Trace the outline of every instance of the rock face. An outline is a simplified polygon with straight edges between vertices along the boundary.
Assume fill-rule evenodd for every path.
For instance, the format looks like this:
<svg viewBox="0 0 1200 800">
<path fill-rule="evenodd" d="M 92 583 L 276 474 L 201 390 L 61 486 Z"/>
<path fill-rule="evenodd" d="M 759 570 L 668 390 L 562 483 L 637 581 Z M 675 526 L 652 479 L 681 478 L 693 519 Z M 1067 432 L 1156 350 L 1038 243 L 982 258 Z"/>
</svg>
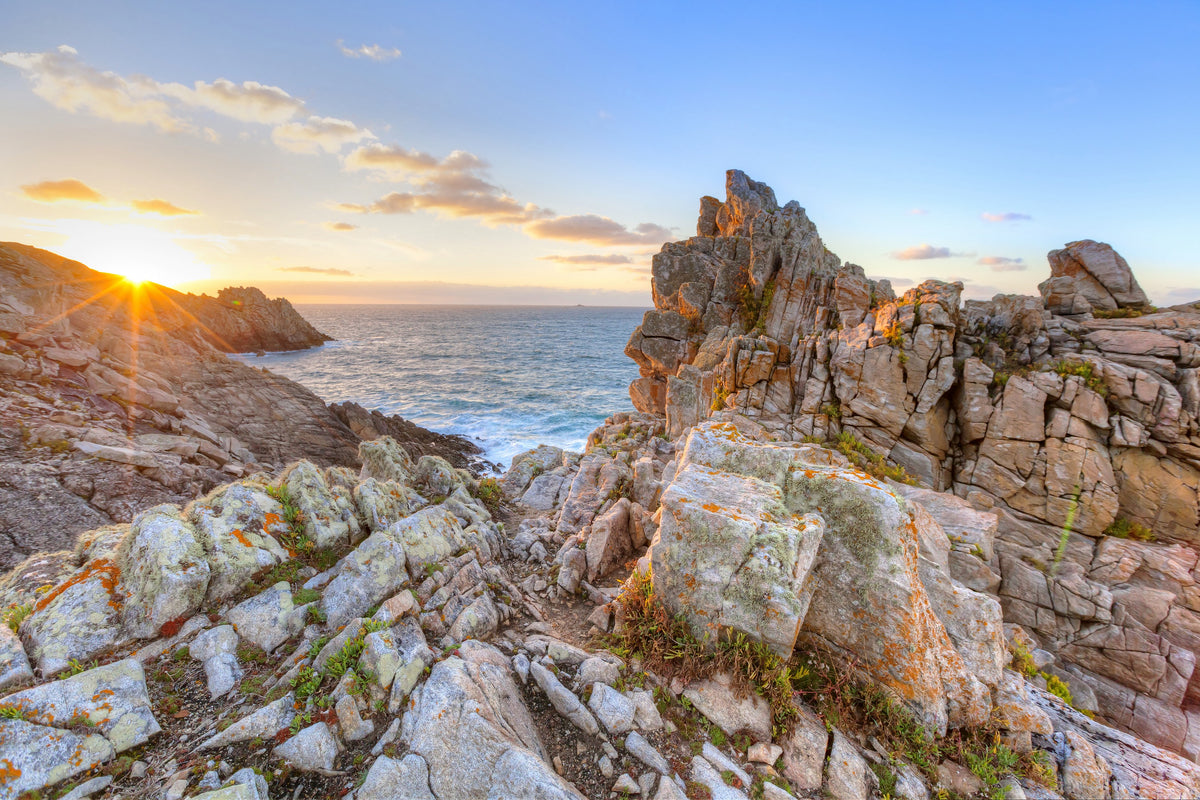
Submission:
<svg viewBox="0 0 1200 800">
<path fill-rule="evenodd" d="M 949 552 L 939 555 L 962 587 L 998 597 L 1006 621 L 1021 625 L 1085 695 L 1092 692 L 1110 720 L 1161 745 L 1182 751 L 1192 729 L 1200 742 L 1200 675 L 1193 676 L 1200 635 L 1196 545 L 1200 545 L 1200 310 L 1191 305 L 1154 313 L 1127 264 L 1110 246 L 1084 239 L 1050 254 L 1051 274 L 1040 297 L 997 296 L 990 301 L 961 301 L 962 285 L 929 280 L 897 297 L 888 282 L 870 280 L 858 265 L 839 263 L 797 202 L 780 205 L 769 187 L 731 170 L 724 203 L 704 198 L 696 237 L 665 245 L 653 261 L 653 303 L 625 350 L 641 371 L 629 390 L 636 408 L 675 439 L 710 416 L 783 442 L 817 441 L 840 449 L 856 462 L 958 497 L 997 520 L 984 530 L 947 506 L 933 516 L 948 513 Z M 573 485 L 559 521 L 586 535 L 591 519 L 573 509 Z M 574 481 L 596 486 L 603 463 L 588 452 Z M 1104 535 L 1131 529 L 1131 523 L 1152 531 L 1155 543 Z M 665 489 L 676 467 L 667 455 L 655 465 Z"/>
<path fill-rule="evenodd" d="M 333 339 L 314 328 L 297 312 L 285 298 L 268 299 L 261 290 L 253 287 L 232 287 L 221 289 L 215 298 L 204 295 L 181 295 L 159 287 L 183 308 L 193 315 L 201 326 L 201 335 L 218 350 L 235 353 L 299 350 L 320 345 Z"/>
<path fill-rule="evenodd" d="M 363 411 L 357 416 L 336 413 L 300 385 L 228 358 L 219 351 L 294 349 L 326 341 L 283 300 L 268 300 L 256 289 L 225 290 L 218 298 L 185 295 L 149 283 L 138 287 L 33 247 L 0 243 L 0 567 L 9 568 L 31 553 L 69 549 L 80 532 L 115 522 L 130 522 L 137 513 L 161 503 L 183 503 L 226 481 L 305 457 L 323 465 L 357 466 L 358 441 L 403 429 L 406 443 L 425 439 L 421 454 L 452 454 L 463 467 L 476 448 L 468 442 L 438 436 L 403 421 Z M 373 424 L 353 430 L 346 422 L 365 415 Z"/>
</svg>

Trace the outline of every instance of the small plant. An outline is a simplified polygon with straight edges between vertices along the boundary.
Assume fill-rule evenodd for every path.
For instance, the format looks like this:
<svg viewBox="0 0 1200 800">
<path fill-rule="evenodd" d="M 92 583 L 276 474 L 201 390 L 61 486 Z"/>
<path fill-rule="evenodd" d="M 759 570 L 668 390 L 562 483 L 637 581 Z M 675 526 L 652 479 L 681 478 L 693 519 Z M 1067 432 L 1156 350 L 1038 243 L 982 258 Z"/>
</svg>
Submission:
<svg viewBox="0 0 1200 800">
<path fill-rule="evenodd" d="M 1012 653 L 1011 664 L 1013 668 L 1028 678 L 1034 677 L 1038 672 L 1030 652 L 1026 646 L 1020 642 L 1014 642 L 1012 649 Z"/>
<path fill-rule="evenodd" d="M 305 531 L 305 515 L 296 504 L 287 485 L 276 486 L 270 486 L 266 488 L 267 493 L 281 504 L 283 508 L 283 519 L 289 530 L 278 538 L 292 556 L 309 555 L 315 551 L 315 544 L 307 535 Z"/>
<path fill-rule="evenodd" d="M 1039 674 L 1046 680 L 1047 690 L 1064 701 L 1064 702 L 1073 707 L 1073 699 L 1068 684 L 1056 676 L 1043 672 Z"/>
<path fill-rule="evenodd" d="M 479 480 L 475 495 L 492 513 L 499 512 L 502 498 L 502 490 L 498 480 L 493 477 L 487 477 Z"/>
<path fill-rule="evenodd" d="M 1131 538 L 1139 541 L 1150 542 L 1155 541 L 1155 536 L 1152 530 L 1145 526 L 1122 517 L 1114 520 L 1104 531 L 1104 535 L 1120 538 Z"/>
<path fill-rule="evenodd" d="M 880 795 L 885 798 L 895 797 L 896 788 L 898 783 L 898 778 L 896 774 L 893 770 L 889 759 L 889 763 L 875 763 L 870 765 L 871 768 L 878 780 Z"/>
<path fill-rule="evenodd" d="M 291 682 L 291 686 L 295 692 L 296 697 L 298 701 L 302 701 L 312 696 L 318 689 L 323 679 L 323 674 L 310 667 L 305 665 Z"/>
<path fill-rule="evenodd" d="M 713 399 L 711 405 L 711 411 L 722 411 L 726 406 L 726 400 L 729 393 L 727 388 L 722 384 L 717 384 L 713 390 Z"/>
<path fill-rule="evenodd" d="M 14 603 L 9 605 L 3 615 L 4 621 L 13 632 L 17 632 L 21 622 L 29 616 L 33 610 L 33 603 L 28 603 L 19 605 Z"/>
<path fill-rule="evenodd" d="M 884 332 L 884 337 L 890 345 L 896 348 L 902 348 L 904 342 L 903 338 L 904 334 L 898 320 L 892 323 Z"/>
<path fill-rule="evenodd" d="M 88 670 L 96 668 L 99 664 L 98 660 L 93 660 L 90 662 L 81 662 L 75 659 L 71 659 L 68 663 L 68 668 L 58 675 L 58 679 L 60 680 L 72 677 Z"/>
<path fill-rule="evenodd" d="M 1146 314 L 1154 314 L 1158 309 L 1153 306 L 1148 306 L 1144 308 L 1095 309 L 1091 312 L 1093 317 L 1099 319 L 1111 319 L 1134 318 L 1140 317 Z"/>
<path fill-rule="evenodd" d="M 300 588 L 292 592 L 293 605 L 305 605 L 321 598 L 321 592 L 315 589 Z"/>
<path fill-rule="evenodd" d="M 1086 386 L 1090 389 L 1105 397 L 1108 395 L 1108 389 L 1102 375 L 1096 373 L 1093 364 L 1088 361 L 1064 361 L 1057 361 L 1053 366 L 1053 370 L 1062 377 L 1077 376 L 1082 378 Z"/>
<path fill-rule="evenodd" d="M 820 413 L 834 420 L 840 420 L 842 417 L 842 410 L 839 402 L 834 401 L 821 406 Z"/>
<path fill-rule="evenodd" d="M 10 704 L 0 705 L 0 718 L 14 720 L 27 720 L 27 712 L 23 707 Z"/>
</svg>

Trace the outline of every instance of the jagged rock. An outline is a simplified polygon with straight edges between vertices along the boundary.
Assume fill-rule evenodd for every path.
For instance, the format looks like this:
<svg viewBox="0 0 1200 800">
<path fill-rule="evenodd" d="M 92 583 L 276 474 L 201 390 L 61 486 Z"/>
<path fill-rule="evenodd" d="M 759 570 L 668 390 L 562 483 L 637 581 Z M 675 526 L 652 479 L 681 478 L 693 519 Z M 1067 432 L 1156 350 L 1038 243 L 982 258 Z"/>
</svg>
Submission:
<svg viewBox="0 0 1200 800">
<path fill-rule="evenodd" d="M 1089 312 L 1093 309 L 1142 308 L 1149 306 L 1150 302 L 1133 275 L 1127 262 L 1108 245 L 1089 240 L 1067 243 L 1064 249 L 1050 251 L 1048 255 L 1052 277 L 1038 286 L 1048 309 L 1057 314 L 1079 314 Z"/>
<path fill-rule="evenodd" d="M 622 694 L 604 683 L 599 682 L 592 685 L 592 692 L 588 701 L 588 707 L 599 721 L 610 734 L 616 736 L 632 730 L 634 723 L 635 708 L 633 702 Z"/>
<path fill-rule="evenodd" d="M 302 514 L 304 534 L 318 548 L 344 547 L 360 539 L 360 527 L 350 498 L 332 492 L 320 470 L 308 461 L 300 461 L 290 467 L 281 478 L 281 485 L 285 487 L 293 503 Z"/>
<path fill-rule="evenodd" d="M 334 577 L 324 590 L 319 605 L 329 625 L 335 628 L 364 613 L 372 606 L 393 595 L 408 582 L 405 549 L 386 530 L 372 534 L 338 563 Z"/>
<path fill-rule="evenodd" d="M 622 496 L 605 512 L 594 519 L 586 539 L 587 578 L 590 583 L 606 575 L 626 560 L 633 551 L 633 544 L 629 532 L 630 500 Z"/>
<path fill-rule="evenodd" d="M 550 799 L 582 797 L 553 771 L 503 655 L 491 646 L 471 641 L 461 647 L 458 654 L 435 664 L 427 680 L 414 695 L 412 706 L 403 717 L 401 738 L 411 751 L 423 757 L 429 766 L 429 786 L 435 796 L 479 800 L 491 797 L 539 796 Z"/>
<path fill-rule="evenodd" d="M 575 694 L 565 687 L 554 674 L 539 663 L 530 663 L 530 673 L 557 712 L 585 733 L 594 736 L 599 733 L 599 726 L 595 718 L 587 709 Z"/>
<path fill-rule="evenodd" d="M 417 755 L 409 753 L 399 760 L 384 756 L 380 756 L 369 769 L 363 784 L 356 793 L 357 800 L 391 800 L 396 797 L 411 798 L 411 800 L 436 800 L 429 788 L 428 767 L 424 759 Z"/>
<path fill-rule="evenodd" d="M 122 598 L 119 591 L 120 571 L 110 558 L 100 557 L 88 562 L 70 577 L 37 599 L 30 615 L 21 626 L 20 633 L 27 652 L 43 676 L 48 677 L 69 667 L 72 660 L 83 662 L 117 644 L 122 638 L 121 620 Z"/>
<path fill-rule="evenodd" d="M 325 722 L 318 722 L 301 730 L 294 736 L 272 750 L 272 755 L 303 771 L 327 771 L 332 770 L 340 748 L 337 740 Z"/>
<path fill-rule="evenodd" d="M 11 631 L 7 625 L 0 625 L 0 666 L 0 688 L 0 692 L 28 681 L 32 681 L 34 677 L 30 663 L 20 639 Z"/>
<path fill-rule="evenodd" d="M 635 723 L 638 728 L 645 731 L 652 732 L 660 730 L 664 727 L 664 723 L 655 703 L 653 692 L 635 690 L 627 693 L 635 706 Z"/>
<path fill-rule="evenodd" d="M 268 737 L 285 728 L 289 727 L 296 713 L 294 696 L 291 692 L 246 716 L 236 722 L 228 728 L 213 735 L 197 746 L 200 750 L 219 747 L 259 737 Z"/>
<path fill-rule="evenodd" d="M 239 592 L 259 570 L 288 559 L 288 554 L 275 538 L 288 532 L 287 524 L 282 517 L 283 509 L 278 502 L 259 489 L 237 483 L 217 488 L 204 498 L 190 505 L 185 512 L 185 517 L 194 527 L 207 548 L 210 574 L 206 600 L 217 603 Z"/>
<path fill-rule="evenodd" d="M 694 756 L 691 762 L 691 779 L 703 785 L 709 790 L 712 800 L 747 800 L 746 794 L 726 784 L 718 771 L 702 757 Z"/>
<path fill-rule="evenodd" d="M 392 631 L 398 658 L 398 662 L 391 684 L 391 689 L 388 707 L 390 713 L 396 713 L 403 701 L 407 698 L 423 675 L 425 670 L 433 665 L 435 658 L 417 621 L 411 617 L 405 617 Z"/>
<path fill-rule="evenodd" d="M 294 606 L 290 586 L 287 581 L 281 581 L 270 588 L 242 602 L 230 610 L 226 616 L 240 637 L 270 653 L 281 644 L 302 630 L 306 620 L 307 608 Z"/>
<path fill-rule="evenodd" d="M 964 766 L 948 759 L 937 766 L 937 776 L 938 784 L 941 788 L 961 796 L 972 796 L 984 788 L 984 782 Z M 1083 795 L 1090 798 L 1092 795 Z"/>
<path fill-rule="evenodd" d="M 352 696 L 346 696 L 337 701 L 335 708 L 343 740 L 348 743 L 360 740 L 374 732 L 374 724 L 362 718 L 359 712 L 356 701 Z"/>
<path fill-rule="evenodd" d="M 792 733 L 782 741 L 783 774 L 799 792 L 815 791 L 821 788 L 823 780 L 823 769 L 829 738 L 829 733 L 823 721 L 806 709 L 801 709 Z"/>
<path fill-rule="evenodd" d="M 824 787 L 824 792 L 835 800 L 867 800 L 871 792 L 871 783 L 867 763 L 852 744 L 840 730 L 834 729 L 833 734 L 833 743 L 829 753 L 828 764 Z"/>
<path fill-rule="evenodd" d="M 150 638 L 158 635 L 162 626 L 170 621 L 186 617 L 196 612 L 204 601 L 208 587 L 210 570 L 203 544 L 190 524 L 183 519 L 176 506 L 158 506 L 135 517 L 130 532 L 121 542 L 116 559 L 126 596 L 123 606 L 123 624 L 127 633 L 135 638 Z"/>
<path fill-rule="evenodd" d="M 4 705 L 23 710 L 23 719 L 0 719 L 0 764 L 5 764 L 6 790 L 16 793 L 40 789 L 98 765 L 118 754 L 147 741 L 161 730 L 152 712 L 141 665 L 130 658 L 89 670 L 69 678 L 44 684 L 4 697 Z M 69 729 L 85 724 L 89 730 L 85 735 Z"/>
<path fill-rule="evenodd" d="M 640 734 L 636 731 L 632 731 L 625 737 L 624 744 L 626 750 L 644 764 L 666 778 L 670 777 L 672 773 L 670 765 L 662 755 Z"/>
<path fill-rule="evenodd" d="M 740 783 L 742 787 L 749 788 L 751 781 L 749 774 L 740 765 L 708 741 L 702 743 L 701 756 L 720 771 L 732 773 Z"/>
<path fill-rule="evenodd" d="M 691 683 L 682 694 L 694 704 L 698 711 L 724 731 L 731 736 L 744 731 L 749 732 L 759 739 L 771 739 L 771 710 L 767 703 L 754 694 L 739 698 L 732 688 L 729 675 L 719 674 L 714 678 Z"/>
<path fill-rule="evenodd" d="M 374 478 L 380 481 L 394 481 L 401 484 L 409 484 L 412 480 L 412 474 L 415 467 L 408 453 L 394 440 L 389 437 L 382 437 L 371 441 L 364 441 L 359 445 L 358 454 L 362 464 L 361 479 Z"/>
<path fill-rule="evenodd" d="M 1062 771 L 1064 793 L 1069 797 L 1106 799 L 1111 796 L 1109 781 L 1112 771 L 1107 762 L 1096 754 L 1086 738 L 1074 731 L 1066 731 L 1063 736 L 1067 749 Z"/>
</svg>

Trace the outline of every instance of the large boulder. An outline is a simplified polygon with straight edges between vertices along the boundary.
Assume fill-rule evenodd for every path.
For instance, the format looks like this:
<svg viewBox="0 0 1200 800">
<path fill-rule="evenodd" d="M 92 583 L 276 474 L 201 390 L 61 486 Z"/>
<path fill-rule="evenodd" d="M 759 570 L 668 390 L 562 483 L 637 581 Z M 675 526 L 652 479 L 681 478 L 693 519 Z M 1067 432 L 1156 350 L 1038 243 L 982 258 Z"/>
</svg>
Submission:
<svg viewBox="0 0 1200 800">
<path fill-rule="evenodd" d="M 810 446 L 751 441 L 730 424 L 708 422 L 691 430 L 674 480 L 664 493 L 662 523 L 649 552 L 654 593 L 670 612 L 683 614 L 698 637 L 725 629 L 743 632 L 787 656 L 799 638 L 850 659 L 909 705 L 931 730 L 985 722 L 990 710 L 989 692 L 964 661 L 930 601 L 920 573 L 922 535 L 946 537 L 927 514 L 919 513 L 887 486 L 857 470 L 831 464 L 829 452 Z M 983 628 L 985 636 L 999 640 L 973 654 L 983 673 L 998 678 L 995 661 L 1001 635 L 998 625 Z M 998 607 L 987 606 L 998 624 Z"/>
<path fill-rule="evenodd" d="M 1150 301 L 1138 283 L 1126 261 L 1109 245 L 1088 239 L 1068 243 L 1063 249 L 1049 251 L 1048 256 L 1052 276 L 1038 286 L 1048 309 L 1055 313 L 1066 315 L 1088 313 L 1094 309 L 1109 310 L 1120 308 L 1144 308 L 1150 306 Z"/>
</svg>

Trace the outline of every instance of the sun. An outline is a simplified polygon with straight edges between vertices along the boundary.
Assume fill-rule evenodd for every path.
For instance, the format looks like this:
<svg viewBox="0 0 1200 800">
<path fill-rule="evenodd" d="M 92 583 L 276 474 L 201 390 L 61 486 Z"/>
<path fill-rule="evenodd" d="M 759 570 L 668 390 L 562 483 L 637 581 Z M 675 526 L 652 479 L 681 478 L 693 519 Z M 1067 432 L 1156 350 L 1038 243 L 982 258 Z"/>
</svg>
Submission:
<svg viewBox="0 0 1200 800">
<path fill-rule="evenodd" d="M 209 278 L 212 270 L 188 250 L 181 246 L 171 234 L 151 228 L 133 225 L 101 225 L 75 221 L 66 241 L 56 248 L 62 254 L 79 261 L 95 270 L 120 275 L 133 286 L 150 282 L 173 287 L 181 283 Z"/>
</svg>

